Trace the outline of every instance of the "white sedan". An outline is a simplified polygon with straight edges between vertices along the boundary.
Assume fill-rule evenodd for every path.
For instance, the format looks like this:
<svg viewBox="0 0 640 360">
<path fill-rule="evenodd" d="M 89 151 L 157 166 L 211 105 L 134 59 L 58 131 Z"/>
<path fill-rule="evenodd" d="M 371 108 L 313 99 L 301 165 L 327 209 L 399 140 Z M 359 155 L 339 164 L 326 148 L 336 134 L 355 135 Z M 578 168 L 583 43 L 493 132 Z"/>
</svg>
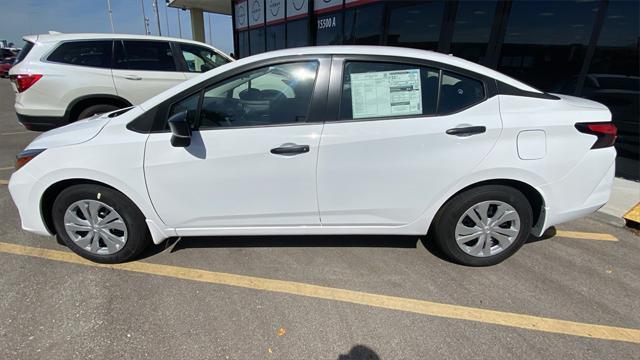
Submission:
<svg viewBox="0 0 640 360">
<path fill-rule="evenodd" d="M 593 213 L 609 200 L 614 171 L 616 129 L 611 123 L 611 112 L 599 103 L 575 97 L 544 93 L 500 73 L 462 59 L 433 52 L 387 47 L 336 46 L 289 49 L 253 56 L 220 67 L 166 91 L 135 107 L 111 112 L 44 133 L 20 153 L 8 187 L 19 210 L 23 229 L 42 235 L 57 234 L 68 247 L 80 255 L 97 262 L 116 263 L 133 259 L 152 241 L 157 244 L 171 237 L 226 235 L 381 234 L 428 235 L 452 261 L 475 267 L 496 264 L 515 253 L 532 236 L 540 236 L 548 227 Z"/>
</svg>

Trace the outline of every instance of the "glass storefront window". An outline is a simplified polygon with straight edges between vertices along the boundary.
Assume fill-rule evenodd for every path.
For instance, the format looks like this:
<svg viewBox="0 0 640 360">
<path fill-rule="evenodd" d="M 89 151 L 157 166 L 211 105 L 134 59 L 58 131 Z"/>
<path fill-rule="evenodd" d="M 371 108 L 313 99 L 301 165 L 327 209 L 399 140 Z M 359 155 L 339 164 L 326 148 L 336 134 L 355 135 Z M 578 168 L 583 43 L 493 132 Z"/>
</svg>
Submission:
<svg viewBox="0 0 640 360">
<path fill-rule="evenodd" d="M 259 54 L 265 52 L 265 27 L 261 27 L 249 31 L 250 41 L 250 54 L 252 55 Z"/>
<path fill-rule="evenodd" d="M 320 16 L 317 17 L 316 22 L 316 45 L 338 45 L 343 43 L 343 12 L 338 12 Z"/>
<path fill-rule="evenodd" d="M 582 0 L 570 1 L 513 1 L 510 13 L 498 66 L 498 70 L 543 90 L 548 91 L 557 87 L 559 82 L 579 73 L 583 63 L 599 5 L 599 2 L 586 2 Z"/>
<path fill-rule="evenodd" d="M 441 25 L 443 17 L 444 1 L 425 1 L 418 3 L 390 3 L 388 32 L 387 39 L 387 45 L 392 46 L 399 46 L 432 50 L 437 50 Z"/>
<path fill-rule="evenodd" d="M 287 38 L 286 41 L 287 42 L 286 47 L 289 48 L 307 46 L 309 45 L 309 22 L 307 17 L 305 19 L 288 22 L 286 25 Z"/>
<path fill-rule="evenodd" d="M 590 66 L 589 73 L 601 73 L 638 76 L 640 71 L 639 58 L 640 36 L 640 3 L 635 1 L 610 1 L 605 16 L 603 27 L 600 34 L 594 56 Z"/>
<path fill-rule="evenodd" d="M 238 51 L 237 58 L 242 58 L 250 55 L 249 46 L 249 36 L 248 31 L 241 31 L 237 33 L 238 45 Z"/>
<path fill-rule="evenodd" d="M 285 48 L 285 24 L 272 25 L 267 26 L 266 33 L 266 50 L 269 51 Z"/>
<path fill-rule="evenodd" d="M 346 11 L 344 16 L 344 44 L 373 45 L 380 45 L 383 33 L 384 15 L 384 4 L 376 4 L 368 6 L 358 7 Z"/>
<path fill-rule="evenodd" d="M 612 114 L 612 119 L 618 130 L 618 138 L 616 142 L 616 149 L 620 157 L 634 159 L 632 163 L 619 163 L 616 169 L 619 175 L 637 179 L 640 174 L 639 168 L 640 152 L 640 45 L 640 3 L 636 1 L 621 1 L 611 0 L 608 5 L 603 25 L 582 91 L 580 96 L 597 101 L 607 106 Z"/>
<path fill-rule="evenodd" d="M 496 0 L 490 1 L 461 1 L 458 6 L 453 35 L 450 50 L 453 55 L 478 63 L 482 63 L 484 59 L 492 28 L 496 7 Z"/>
</svg>

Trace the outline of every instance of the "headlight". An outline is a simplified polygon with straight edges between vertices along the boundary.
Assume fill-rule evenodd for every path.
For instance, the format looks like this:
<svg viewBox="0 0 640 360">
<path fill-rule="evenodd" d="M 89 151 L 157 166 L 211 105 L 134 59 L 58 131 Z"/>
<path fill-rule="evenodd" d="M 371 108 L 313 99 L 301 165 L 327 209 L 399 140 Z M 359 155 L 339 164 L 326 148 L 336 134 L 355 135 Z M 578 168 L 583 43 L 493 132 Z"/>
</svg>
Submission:
<svg viewBox="0 0 640 360">
<path fill-rule="evenodd" d="M 16 171 L 25 165 L 34 158 L 45 150 L 46 149 L 27 149 L 29 150 L 24 150 L 19 153 L 16 157 L 16 161 L 15 168 Z"/>
</svg>

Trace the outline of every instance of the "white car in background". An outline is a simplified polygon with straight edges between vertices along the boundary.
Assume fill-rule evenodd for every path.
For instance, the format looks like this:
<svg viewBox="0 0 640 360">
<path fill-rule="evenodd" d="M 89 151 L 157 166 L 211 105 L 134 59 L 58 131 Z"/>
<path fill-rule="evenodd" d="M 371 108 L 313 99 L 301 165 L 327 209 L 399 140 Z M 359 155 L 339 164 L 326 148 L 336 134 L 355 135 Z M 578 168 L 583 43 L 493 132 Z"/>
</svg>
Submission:
<svg viewBox="0 0 640 360">
<path fill-rule="evenodd" d="M 606 106 L 582 98 L 544 93 L 500 73 L 462 59 L 433 52 L 386 47 L 334 46 L 282 50 L 241 59 L 174 87 L 135 107 L 105 114 L 44 133 L 19 154 L 8 188 L 19 210 L 23 229 L 42 235 L 57 234 L 71 250 L 93 261 L 111 263 L 132 260 L 150 243 L 178 236 L 330 234 L 383 234 L 428 235 L 454 262 L 474 266 L 497 264 L 517 251 L 530 235 L 539 236 L 549 227 L 593 213 L 609 200 L 614 173 L 616 129 Z"/>
<path fill-rule="evenodd" d="M 28 129 L 41 131 L 64 125 L 89 116 L 139 104 L 174 85 L 234 60 L 211 46 L 193 41 L 163 37 L 115 34 L 68 34 L 54 33 L 24 37 L 25 44 L 9 74 L 16 92 L 15 109 L 19 121 Z"/>
</svg>

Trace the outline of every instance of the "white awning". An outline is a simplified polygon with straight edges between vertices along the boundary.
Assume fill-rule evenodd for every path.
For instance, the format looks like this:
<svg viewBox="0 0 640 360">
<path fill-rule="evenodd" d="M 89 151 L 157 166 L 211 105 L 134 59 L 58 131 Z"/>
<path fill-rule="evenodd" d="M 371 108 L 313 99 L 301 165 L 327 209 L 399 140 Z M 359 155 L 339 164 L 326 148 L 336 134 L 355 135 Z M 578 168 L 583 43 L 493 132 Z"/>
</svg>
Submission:
<svg viewBox="0 0 640 360">
<path fill-rule="evenodd" d="M 183 9 L 201 9 L 206 12 L 228 15 L 232 15 L 232 0 L 170 0 L 168 6 Z"/>
</svg>

